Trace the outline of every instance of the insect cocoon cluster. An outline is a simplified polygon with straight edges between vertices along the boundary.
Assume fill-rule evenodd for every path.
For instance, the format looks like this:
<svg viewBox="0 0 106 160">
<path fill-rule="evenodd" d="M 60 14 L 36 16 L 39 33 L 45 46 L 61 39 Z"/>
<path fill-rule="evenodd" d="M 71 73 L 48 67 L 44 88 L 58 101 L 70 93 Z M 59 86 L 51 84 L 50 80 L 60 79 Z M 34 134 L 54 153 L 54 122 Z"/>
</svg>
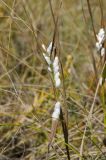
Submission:
<svg viewBox="0 0 106 160">
<path fill-rule="evenodd" d="M 99 31 L 99 33 L 95 36 L 97 36 L 97 40 L 96 45 L 97 51 L 100 51 L 102 57 L 105 53 L 105 47 L 104 49 L 103 44 L 106 38 L 105 31 L 102 27 Z"/>
<path fill-rule="evenodd" d="M 51 41 L 47 49 L 47 53 L 50 55 L 51 54 L 52 46 L 53 45 Z"/>
<path fill-rule="evenodd" d="M 50 54 L 52 49 L 52 42 L 51 42 L 48 47 L 47 50 L 44 44 L 42 44 L 42 46 L 43 50 L 47 53 L 43 53 L 43 55 L 48 65 L 48 70 L 51 72 L 52 71 L 51 66 L 52 62 L 50 58 Z"/>
<path fill-rule="evenodd" d="M 60 101 L 56 102 L 54 109 L 54 111 L 52 115 L 53 120 L 55 120 L 59 119 L 61 106 L 60 102 L 58 102 Z"/>
<path fill-rule="evenodd" d="M 56 56 L 53 63 L 53 68 L 54 74 L 55 86 L 58 87 L 60 86 L 61 82 L 60 78 L 59 65 L 59 60 L 57 56 Z"/>
<path fill-rule="evenodd" d="M 51 42 L 48 47 L 47 50 L 44 44 L 42 44 L 42 47 L 45 52 L 44 54 L 43 52 L 43 55 L 48 65 L 48 69 L 51 73 L 53 70 L 54 79 L 55 83 L 55 87 L 58 88 L 60 86 L 61 82 L 60 78 L 59 65 L 59 60 L 57 55 L 54 59 L 55 60 L 51 60 L 50 57 L 51 52 L 52 48 L 52 44 L 53 46 L 52 42 Z"/>
</svg>

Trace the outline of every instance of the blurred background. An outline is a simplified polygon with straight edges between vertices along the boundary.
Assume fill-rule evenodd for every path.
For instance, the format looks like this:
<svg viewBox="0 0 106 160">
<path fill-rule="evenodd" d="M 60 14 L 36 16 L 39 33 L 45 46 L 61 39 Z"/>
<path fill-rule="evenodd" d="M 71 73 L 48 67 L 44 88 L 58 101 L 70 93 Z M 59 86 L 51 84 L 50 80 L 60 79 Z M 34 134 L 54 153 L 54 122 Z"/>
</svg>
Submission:
<svg viewBox="0 0 106 160">
<path fill-rule="evenodd" d="M 55 101 L 54 100 L 53 90 L 49 75 L 47 71 L 47 66 L 42 55 L 43 51 L 41 46 L 43 43 L 47 47 L 53 38 L 54 30 L 54 25 L 49 3 L 49 0 L 0 0 L 0 160 L 39 160 L 46 159 L 48 148 L 47 148 L 51 125 L 51 116 Z M 62 0 L 62 5 L 59 10 L 60 1 L 52 0 L 52 5 L 55 17 L 59 11 L 59 29 L 61 52 L 60 56 L 62 61 L 65 79 L 66 92 L 69 116 L 69 141 L 70 155 L 71 159 L 79 159 L 79 151 L 83 135 L 86 118 L 92 102 L 95 91 L 95 85 L 92 85 L 94 80 L 93 78 L 95 74 L 92 55 L 93 55 L 96 64 L 98 64 L 100 57 L 95 48 L 95 40 L 92 28 L 91 17 L 90 17 L 86 0 L 78 1 L 80 0 Z M 84 158 L 89 160 L 92 159 L 106 159 L 105 155 L 105 147 L 102 142 L 104 134 L 103 114 L 100 101 L 98 97 L 94 110 L 93 128 L 92 133 L 88 130 L 85 137 L 83 154 Z M 63 160 L 67 159 L 65 153 L 64 141 L 61 126 L 61 124 L 59 124 L 55 140 L 48 156 L 48 159 L 55 160 L 59 159 Z M 101 15 L 99 1 L 97 0 L 90 0 L 96 34 L 98 32 L 101 26 Z M 106 23 L 105 19 L 106 15 L 106 1 L 103 0 L 104 23 Z"/>
</svg>

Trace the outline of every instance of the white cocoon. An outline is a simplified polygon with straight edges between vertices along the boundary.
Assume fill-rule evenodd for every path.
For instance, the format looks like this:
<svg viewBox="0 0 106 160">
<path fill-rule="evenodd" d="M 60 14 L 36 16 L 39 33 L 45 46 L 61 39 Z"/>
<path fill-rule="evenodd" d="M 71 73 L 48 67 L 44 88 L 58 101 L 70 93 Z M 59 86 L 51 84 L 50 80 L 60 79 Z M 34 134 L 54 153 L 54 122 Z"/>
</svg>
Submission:
<svg viewBox="0 0 106 160">
<path fill-rule="evenodd" d="M 55 83 L 56 87 L 59 87 L 61 83 L 60 78 L 59 78 L 55 80 Z"/>
<path fill-rule="evenodd" d="M 100 32 L 96 35 L 97 37 L 98 42 L 96 42 L 96 47 L 99 52 L 101 48 L 102 49 L 103 46 L 103 44 L 106 38 L 105 31 L 102 27 L 99 31 Z M 103 49 L 101 55 L 101 57 L 104 53 L 104 52 Z"/>
<path fill-rule="evenodd" d="M 57 80 L 59 78 L 60 74 L 58 71 L 55 75 L 55 80 Z"/>
<path fill-rule="evenodd" d="M 47 49 L 47 53 L 50 55 L 52 48 L 52 43 L 51 41 Z"/>
<path fill-rule="evenodd" d="M 49 56 L 47 56 L 44 52 L 43 55 L 45 59 L 49 66 L 51 63 L 51 61 Z"/>
<path fill-rule="evenodd" d="M 102 48 L 101 51 L 101 55 L 102 57 L 105 53 L 105 48 Z"/>
<path fill-rule="evenodd" d="M 96 42 L 96 47 L 98 51 L 102 48 L 102 44 L 98 42 Z"/>
<path fill-rule="evenodd" d="M 59 101 L 57 102 L 56 102 L 53 114 L 52 115 L 53 120 L 54 119 L 58 119 L 60 115 L 60 111 L 61 105 Z"/>
<path fill-rule="evenodd" d="M 59 66 L 56 66 L 54 69 L 54 74 L 56 74 L 59 70 Z"/>
<path fill-rule="evenodd" d="M 59 61 L 57 55 L 54 60 L 53 65 L 54 68 L 58 66 Z"/>
</svg>

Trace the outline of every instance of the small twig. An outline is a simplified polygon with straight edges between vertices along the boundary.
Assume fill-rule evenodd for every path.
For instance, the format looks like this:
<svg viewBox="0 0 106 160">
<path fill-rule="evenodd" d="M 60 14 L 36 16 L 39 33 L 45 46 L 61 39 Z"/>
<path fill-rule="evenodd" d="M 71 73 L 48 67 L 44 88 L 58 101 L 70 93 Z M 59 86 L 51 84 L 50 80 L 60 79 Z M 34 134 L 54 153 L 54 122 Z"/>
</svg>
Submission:
<svg viewBox="0 0 106 160">
<path fill-rule="evenodd" d="M 89 0 L 87 0 L 88 8 L 91 19 L 92 26 L 94 34 L 95 40 L 97 41 L 96 33 L 94 25 L 92 13 L 90 4 Z"/>
<path fill-rule="evenodd" d="M 63 113 L 61 108 L 60 120 L 61 118 L 62 127 L 65 141 L 66 147 L 67 156 L 68 160 L 70 160 L 70 156 L 68 144 L 68 131 L 66 123 L 64 120 L 64 118 Z"/>
<path fill-rule="evenodd" d="M 87 126 L 86 124 L 84 131 L 81 144 L 80 149 L 80 157 L 81 155 L 80 160 L 82 160 L 83 149 L 85 137 Z"/>
<path fill-rule="evenodd" d="M 101 14 L 101 27 L 104 28 L 105 26 L 104 25 L 104 21 L 103 8 L 103 2 L 100 0 L 99 1 L 100 8 Z"/>
</svg>

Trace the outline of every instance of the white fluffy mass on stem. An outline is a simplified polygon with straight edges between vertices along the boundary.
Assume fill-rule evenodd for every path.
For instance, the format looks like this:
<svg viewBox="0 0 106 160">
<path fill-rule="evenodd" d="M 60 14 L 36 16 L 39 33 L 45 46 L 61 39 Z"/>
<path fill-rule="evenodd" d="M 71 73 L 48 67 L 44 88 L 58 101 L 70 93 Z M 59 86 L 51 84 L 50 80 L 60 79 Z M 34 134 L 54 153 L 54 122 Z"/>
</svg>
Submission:
<svg viewBox="0 0 106 160">
<path fill-rule="evenodd" d="M 48 69 L 51 73 L 51 66 L 49 66 L 53 63 L 52 62 L 50 58 L 50 55 L 52 47 L 52 42 L 51 42 L 48 47 L 47 50 L 44 44 L 42 44 L 42 46 L 43 50 L 47 53 L 43 53 L 43 55 L 48 65 Z"/>
<path fill-rule="evenodd" d="M 47 49 L 47 53 L 50 55 L 52 48 L 53 43 L 51 41 Z"/>
<path fill-rule="evenodd" d="M 54 111 L 52 115 L 52 118 L 56 120 L 57 119 L 59 119 L 61 106 L 61 104 L 58 100 L 58 102 L 56 102 L 54 109 Z"/>
<path fill-rule="evenodd" d="M 56 56 L 53 63 L 53 68 L 54 74 L 55 86 L 58 87 L 59 87 L 61 83 L 59 69 L 59 60 L 57 56 Z"/>
<path fill-rule="evenodd" d="M 54 75 L 55 87 L 58 88 L 59 87 L 61 83 L 59 69 L 59 60 L 57 56 L 54 58 L 54 61 L 50 59 L 50 56 L 52 48 L 53 43 L 51 42 L 48 47 L 47 50 L 44 44 L 42 44 L 42 47 L 45 52 L 44 54 L 43 52 L 43 55 L 48 65 L 48 71 L 52 72 L 52 70 Z"/>
<path fill-rule="evenodd" d="M 101 51 L 101 55 L 102 57 L 105 53 L 105 48 L 102 48 Z"/>
<path fill-rule="evenodd" d="M 99 33 L 95 36 L 97 36 L 97 40 L 96 45 L 97 51 L 100 51 L 102 57 L 105 53 L 105 47 L 104 49 L 103 44 L 106 38 L 105 31 L 102 27 L 99 31 Z"/>
</svg>

